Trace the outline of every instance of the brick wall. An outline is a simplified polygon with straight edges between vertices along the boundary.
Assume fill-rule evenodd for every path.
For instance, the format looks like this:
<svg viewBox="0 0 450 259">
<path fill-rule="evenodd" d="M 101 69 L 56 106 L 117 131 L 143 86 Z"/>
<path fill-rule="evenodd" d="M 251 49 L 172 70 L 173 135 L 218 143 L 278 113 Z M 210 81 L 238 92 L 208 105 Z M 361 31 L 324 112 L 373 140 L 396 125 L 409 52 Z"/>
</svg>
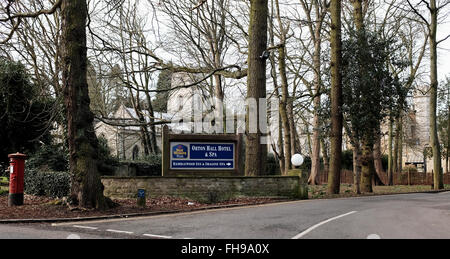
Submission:
<svg viewBox="0 0 450 259">
<path fill-rule="evenodd" d="M 433 181 L 433 176 L 431 173 L 427 173 L 411 172 L 408 177 L 408 172 L 403 172 L 400 174 L 396 173 L 393 177 L 393 181 L 394 185 L 431 185 Z M 341 178 L 341 183 L 349 184 L 353 184 L 353 172 L 349 170 L 342 170 L 340 178 Z M 328 172 L 323 171 L 319 173 L 319 184 L 326 184 L 328 177 Z M 450 184 L 450 174 L 443 174 L 444 184 Z M 387 174 L 383 174 L 380 176 L 382 183 L 387 183 Z"/>
<path fill-rule="evenodd" d="M 299 182 L 299 177 L 295 176 L 275 176 L 253 177 L 114 177 L 108 176 L 101 179 L 105 187 L 104 194 L 109 197 L 114 198 L 136 198 L 138 189 L 146 189 L 147 195 L 150 197 L 169 196 L 187 198 L 205 202 L 224 200 L 237 197 L 287 197 L 292 198 L 298 196 Z"/>
</svg>

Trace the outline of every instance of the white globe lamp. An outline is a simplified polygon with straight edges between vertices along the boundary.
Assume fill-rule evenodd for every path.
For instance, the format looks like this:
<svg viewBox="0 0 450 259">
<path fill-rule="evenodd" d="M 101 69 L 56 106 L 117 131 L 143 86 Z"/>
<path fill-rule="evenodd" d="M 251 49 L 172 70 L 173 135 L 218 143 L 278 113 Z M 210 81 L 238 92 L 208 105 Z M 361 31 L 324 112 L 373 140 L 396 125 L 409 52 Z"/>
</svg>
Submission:
<svg viewBox="0 0 450 259">
<path fill-rule="evenodd" d="M 302 165 L 304 161 L 304 159 L 302 155 L 300 154 L 294 154 L 291 158 L 291 162 L 294 167 L 298 167 Z"/>
</svg>

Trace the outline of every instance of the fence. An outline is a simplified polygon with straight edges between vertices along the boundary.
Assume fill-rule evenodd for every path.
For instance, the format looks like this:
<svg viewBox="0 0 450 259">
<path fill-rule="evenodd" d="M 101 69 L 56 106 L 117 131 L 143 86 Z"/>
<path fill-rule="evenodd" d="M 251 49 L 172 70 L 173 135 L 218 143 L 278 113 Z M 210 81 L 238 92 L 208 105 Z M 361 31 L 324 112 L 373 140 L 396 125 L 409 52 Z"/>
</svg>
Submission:
<svg viewBox="0 0 450 259">
<path fill-rule="evenodd" d="M 433 182 L 433 174 L 429 173 L 409 172 L 411 173 L 405 172 L 400 173 L 394 173 L 393 178 L 393 185 L 431 185 Z M 353 172 L 350 170 L 341 170 L 340 181 L 342 183 L 349 184 L 353 184 Z M 326 184 L 328 181 L 328 171 L 321 171 L 318 176 L 318 180 L 320 184 Z M 379 177 L 382 183 L 387 184 L 388 180 L 387 173 L 380 173 Z M 444 184 L 450 184 L 450 174 L 448 173 L 443 175 Z"/>
</svg>

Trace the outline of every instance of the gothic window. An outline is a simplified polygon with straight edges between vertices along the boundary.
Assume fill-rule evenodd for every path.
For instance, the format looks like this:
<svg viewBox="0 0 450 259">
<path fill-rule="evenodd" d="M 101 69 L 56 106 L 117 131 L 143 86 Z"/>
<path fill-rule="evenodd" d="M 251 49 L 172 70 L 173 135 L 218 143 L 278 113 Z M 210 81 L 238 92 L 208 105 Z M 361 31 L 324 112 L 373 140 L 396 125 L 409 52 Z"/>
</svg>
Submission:
<svg viewBox="0 0 450 259">
<path fill-rule="evenodd" d="M 413 140 L 415 137 L 416 126 L 415 125 L 411 125 L 410 130 L 411 130 L 411 134 L 410 135 Z"/>
<path fill-rule="evenodd" d="M 178 109 L 180 112 L 183 108 L 183 95 L 178 95 L 178 101 L 177 99 L 178 103 Z"/>
<path fill-rule="evenodd" d="M 132 153 L 132 160 L 134 160 L 138 159 L 139 155 L 139 148 L 136 144 L 133 148 Z"/>
</svg>

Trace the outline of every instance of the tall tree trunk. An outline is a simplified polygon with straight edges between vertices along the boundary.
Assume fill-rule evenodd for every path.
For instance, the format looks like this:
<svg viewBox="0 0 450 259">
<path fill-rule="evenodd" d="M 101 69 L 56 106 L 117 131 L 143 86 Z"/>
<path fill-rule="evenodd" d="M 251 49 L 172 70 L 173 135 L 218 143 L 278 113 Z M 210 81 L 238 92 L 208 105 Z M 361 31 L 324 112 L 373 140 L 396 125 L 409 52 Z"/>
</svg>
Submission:
<svg viewBox="0 0 450 259">
<path fill-rule="evenodd" d="M 320 96 L 315 96 L 314 99 L 314 107 L 313 130 L 312 143 L 311 166 L 311 173 L 309 178 L 308 181 L 309 184 L 314 185 L 318 184 L 318 182 L 317 178 L 320 171 L 320 122 L 319 118 L 320 100 Z"/>
<path fill-rule="evenodd" d="M 392 170 L 394 174 L 398 173 L 398 156 L 399 154 L 398 150 L 400 134 L 400 129 L 398 116 L 395 120 L 395 131 L 394 138 L 393 157 L 392 166 Z"/>
<path fill-rule="evenodd" d="M 311 94 L 314 95 L 313 100 L 313 121 L 312 125 L 313 131 L 312 142 L 311 165 L 311 173 L 308 182 L 313 185 L 318 184 L 317 177 L 320 171 L 320 157 L 321 141 L 320 130 L 321 122 L 319 117 L 319 113 L 321 105 L 321 90 L 322 86 L 321 75 L 321 47 L 322 39 L 321 35 L 322 31 L 322 27 L 326 13 L 325 3 L 321 1 L 310 1 L 300 0 L 300 3 L 305 13 L 305 17 L 309 30 L 311 41 L 314 45 L 314 49 L 312 55 L 313 84 L 313 87 L 308 87 Z"/>
<path fill-rule="evenodd" d="M 150 127 L 150 131 L 149 134 L 151 149 L 154 154 L 155 154 L 159 153 L 159 149 L 157 145 L 156 132 L 156 128 L 154 124 L 153 124 L 155 121 L 154 115 L 154 111 L 151 98 L 149 92 L 147 91 L 145 91 L 147 102 L 148 105 L 147 110 L 150 116 L 149 121 L 151 123 L 149 127 Z M 145 89 L 148 90 L 148 87 Z"/>
<path fill-rule="evenodd" d="M 438 77 L 437 72 L 437 44 L 436 40 L 437 26 L 437 20 L 438 10 L 436 6 L 436 0 L 430 0 L 431 23 L 430 24 L 430 37 L 429 35 L 430 43 L 430 134 L 431 146 L 433 155 L 434 189 L 436 190 L 444 188 L 443 183 L 443 177 L 441 169 L 441 155 L 438 137 L 437 128 L 437 120 L 436 116 L 437 108 Z"/>
<path fill-rule="evenodd" d="M 320 139 L 322 154 L 324 167 L 324 171 L 327 172 L 329 171 L 329 161 L 328 150 L 325 141 L 325 139 L 323 138 Z"/>
<path fill-rule="evenodd" d="M 393 140 L 393 120 L 390 116 L 389 120 L 389 124 L 388 143 L 388 185 L 391 186 L 393 185 L 393 152 L 392 148 Z"/>
<path fill-rule="evenodd" d="M 374 167 L 373 158 L 373 142 L 371 141 L 371 137 L 369 137 L 365 136 L 362 141 L 361 171 L 361 192 L 373 192 L 372 185 L 373 178 L 375 169 Z"/>
<path fill-rule="evenodd" d="M 362 150 L 361 163 L 362 167 L 361 172 L 361 192 L 372 192 L 372 181 L 374 174 L 375 169 L 373 162 L 373 158 L 374 130 L 369 130 L 372 132 L 368 132 L 368 129 L 364 129 L 365 133 L 361 142 L 362 146 Z M 361 50 L 366 48 L 367 44 L 365 35 L 365 31 L 363 18 L 362 5 L 363 0 L 351 0 L 353 7 L 353 16 L 357 32 L 358 42 L 358 48 Z M 360 83 L 367 74 L 366 69 L 364 65 L 363 57 L 358 57 L 360 64 L 359 71 Z"/>
<path fill-rule="evenodd" d="M 61 10 L 63 24 L 62 41 L 63 50 L 62 50 L 64 98 L 67 115 L 69 152 L 70 152 L 69 162 L 70 170 L 72 177 L 71 198 L 74 203 L 83 208 L 93 208 L 104 209 L 108 207 L 108 203 L 103 195 L 103 188 L 97 166 L 98 154 L 98 141 L 94 131 L 93 122 L 94 117 L 89 107 L 90 102 L 86 75 L 87 69 L 86 29 L 87 7 L 86 1 L 82 0 L 76 1 L 63 0 Z"/>
<path fill-rule="evenodd" d="M 360 194 L 361 192 L 360 184 L 361 178 L 361 147 L 360 140 L 355 136 L 345 118 L 343 122 L 345 131 L 346 132 L 352 146 L 353 160 L 353 189 L 356 194 Z"/>
<path fill-rule="evenodd" d="M 285 161 L 284 146 L 283 148 L 284 142 L 282 131 L 282 128 L 280 127 L 278 131 L 278 141 L 279 157 L 279 161 L 280 171 L 281 173 L 285 172 L 286 168 Z M 281 115 L 278 114 L 277 116 L 279 116 L 279 121 L 281 121 Z"/>
<path fill-rule="evenodd" d="M 315 41 L 314 46 L 314 55 L 313 59 L 314 69 L 314 78 L 315 94 L 313 102 L 314 104 L 313 132 L 312 142 L 311 169 L 311 174 L 308 180 L 310 184 L 314 185 L 318 184 L 317 177 L 320 171 L 320 123 L 319 112 L 321 105 L 321 96 L 320 98 L 321 84 L 320 71 L 321 63 L 320 59 L 321 51 L 320 28 L 321 26 L 317 25 L 314 37 Z"/>
<path fill-rule="evenodd" d="M 226 122 L 224 114 L 224 95 L 222 87 L 222 76 L 220 75 L 214 75 L 214 82 L 215 100 L 214 105 L 215 119 L 215 123 L 214 127 L 215 129 L 215 133 L 224 133 L 226 127 L 225 122 Z M 220 66 L 220 60 L 219 61 L 217 57 L 215 61 L 219 63 L 217 66 Z"/>
<path fill-rule="evenodd" d="M 449 86 L 447 95 L 448 101 L 448 105 L 447 124 L 447 143 L 446 154 L 446 158 L 445 173 L 448 174 L 449 172 L 449 162 L 450 144 L 450 88 Z"/>
<path fill-rule="evenodd" d="M 292 147 L 291 128 L 289 123 L 289 119 L 287 109 L 288 106 L 287 103 L 289 99 L 288 84 L 286 72 L 285 55 L 285 48 L 283 43 L 283 46 L 278 48 L 279 71 L 281 79 L 281 83 L 282 95 L 280 103 L 280 113 L 283 127 L 284 137 L 284 143 L 285 171 L 282 173 L 287 174 L 288 170 L 292 168 L 291 163 L 292 151 Z"/>
<path fill-rule="evenodd" d="M 254 99 L 259 104 L 259 98 L 266 98 L 266 60 L 262 58 L 262 54 L 267 48 L 267 27 L 268 5 L 267 0 L 250 0 L 250 17 L 248 47 L 248 66 L 247 89 L 247 99 Z M 260 125 L 260 120 L 265 118 L 260 118 L 260 109 L 256 110 L 258 128 L 256 133 L 249 131 L 254 129 L 249 129 L 249 111 L 247 111 L 246 134 L 245 170 L 245 175 L 249 176 L 260 175 L 266 169 L 267 145 L 261 143 L 261 137 L 262 135 Z"/>
<path fill-rule="evenodd" d="M 282 175 L 285 171 L 285 158 L 284 151 L 283 126 L 281 114 L 281 102 L 279 102 L 278 113 L 276 114 L 271 114 L 271 116 L 278 116 L 278 132 L 277 130 L 278 135 L 277 146 L 278 152 L 276 152 L 279 163 L 280 171 Z M 274 55 L 270 55 L 269 59 L 271 64 L 271 75 L 273 82 L 275 95 L 278 99 L 280 96 L 276 68 L 275 58 Z M 268 21 L 269 25 L 268 29 L 269 31 L 270 45 L 274 47 L 274 33 L 273 29 L 274 27 L 273 23 L 274 17 L 273 19 L 274 11 L 274 0 L 271 0 L 271 13 L 270 18 Z"/>
<path fill-rule="evenodd" d="M 287 75 L 286 70 L 286 58 L 285 35 L 288 33 L 285 29 L 281 20 L 279 5 L 279 1 L 275 0 L 275 6 L 277 18 L 278 23 L 280 32 L 279 36 L 281 43 L 278 49 L 278 65 L 281 82 L 281 89 L 280 112 L 284 135 L 284 146 L 285 170 L 282 174 L 287 174 L 288 170 L 292 168 L 291 162 L 291 158 L 293 153 L 294 136 L 292 130 L 291 124 L 293 118 L 289 118 L 288 111 L 289 107 L 288 102 L 291 101 L 289 96 Z"/>
<path fill-rule="evenodd" d="M 375 142 L 373 149 L 374 149 L 373 157 L 374 161 L 375 173 L 376 171 L 375 184 L 378 185 L 382 185 L 386 184 L 381 180 L 384 179 L 385 172 L 383 169 L 382 163 L 381 146 L 381 135 L 377 134 Z"/>
<path fill-rule="evenodd" d="M 296 126 L 295 117 L 293 111 L 293 102 L 295 98 L 291 97 L 288 100 L 287 107 L 288 119 L 290 131 L 291 143 L 291 154 L 300 153 L 302 152 L 298 133 Z"/>
<path fill-rule="evenodd" d="M 359 146 L 360 145 L 355 143 L 355 144 L 353 147 L 353 162 L 354 188 L 353 186 L 355 194 L 360 194 L 361 192 L 360 184 L 361 178 L 361 151 Z"/>
<path fill-rule="evenodd" d="M 400 174 L 402 172 L 403 160 L 403 116 L 402 111 L 398 120 L 397 129 L 397 136 L 396 134 L 397 139 L 396 140 L 398 141 L 397 148 L 396 153 L 397 151 L 397 170 Z"/>
<path fill-rule="evenodd" d="M 330 194 L 338 194 L 340 190 L 340 177 L 341 165 L 342 143 L 342 135 L 343 119 L 341 107 L 342 105 L 342 85 L 341 62 L 341 0 L 331 0 L 330 6 L 331 20 L 331 97 L 330 95 L 331 103 L 331 122 L 330 143 L 330 168 L 328 176 L 328 185 L 327 192 Z"/>
</svg>

